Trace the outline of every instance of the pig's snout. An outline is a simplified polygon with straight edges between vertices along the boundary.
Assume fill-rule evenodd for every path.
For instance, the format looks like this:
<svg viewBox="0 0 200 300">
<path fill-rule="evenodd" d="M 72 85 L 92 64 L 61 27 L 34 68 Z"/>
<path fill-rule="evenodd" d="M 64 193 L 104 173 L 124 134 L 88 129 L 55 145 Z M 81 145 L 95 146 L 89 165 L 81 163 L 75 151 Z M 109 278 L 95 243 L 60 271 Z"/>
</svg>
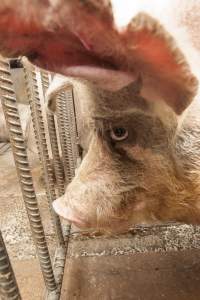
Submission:
<svg viewBox="0 0 200 300">
<path fill-rule="evenodd" d="M 78 178 L 76 177 L 69 185 L 64 196 L 54 201 L 53 204 L 54 209 L 58 215 L 69 221 L 81 229 L 85 229 L 92 228 L 109 231 L 115 231 L 120 228 L 125 226 L 128 227 L 127 223 L 130 216 L 130 210 L 125 212 L 121 206 L 120 201 L 123 196 L 122 194 L 117 194 L 115 188 L 109 183 L 102 180 L 95 180 L 91 181 L 83 182 Z"/>
<path fill-rule="evenodd" d="M 117 231 L 121 228 L 127 228 L 132 219 L 132 206 L 137 204 L 135 198 L 135 192 L 136 186 L 131 175 L 130 180 L 126 175 L 126 181 L 122 176 L 121 170 L 106 147 L 105 143 L 101 142 L 99 138 L 94 137 L 88 152 L 84 158 L 80 167 L 75 177 L 68 186 L 65 193 L 62 197 L 55 201 L 53 205 L 56 212 L 61 216 L 81 228 L 92 228 L 109 231 Z M 143 209 L 136 210 L 136 214 L 140 213 Z"/>
<path fill-rule="evenodd" d="M 64 200 L 62 196 L 61 198 L 59 198 L 53 202 L 53 207 L 56 213 L 62 217 L 64 218 L 71 223 L 72 223 L 78 226 L 79 227 L 85 227 L 87 226 L 87 222 L 83 220 L 80 215 L 76 211 L 72 209 L 68 206 L 63 203 Z"/>
</svg>

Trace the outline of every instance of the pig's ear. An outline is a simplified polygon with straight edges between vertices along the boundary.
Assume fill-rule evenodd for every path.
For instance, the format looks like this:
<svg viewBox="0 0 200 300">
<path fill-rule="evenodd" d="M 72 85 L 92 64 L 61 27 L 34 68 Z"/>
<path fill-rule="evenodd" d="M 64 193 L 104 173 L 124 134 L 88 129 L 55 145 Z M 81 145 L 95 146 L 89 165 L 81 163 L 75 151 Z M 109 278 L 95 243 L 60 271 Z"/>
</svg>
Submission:
<svg viewBox="0 0 200 300">
<path fill-rule="evenodd" d="M 60 0 L 52 0 L 48 1 L 44 0 L 25 1 L 17 0 L 0 0 L 0 53 L 6 57 L 27 56 L 32 63 L 56 73 L 67 74 L 66 68 L 72 66 L 98 66 L 102 65 L 110 67 L 110 61 L 102 60 L 106 47 L 110 48 L 109 44 L 119 39 L 118 35 L 114 27 L 112 12 L 109 0 L 89 0 L 85 1 L 77 0 L 70 1 Z"/>
<path fill-rule="evenodd" d="M 161 100 L 166 102 L 179 115 L 190 103 L 197 92 L 198 82 L 196 77 L 192 73 L 189 65 L 182 51 L 178 47 L 176 42 L 172 36 L 154 19 L 148 15 L 141 13 L 132 20 L 123 34 L 124 42 L 126 45 L 129 56 L 128 60 L 129 70 L 133 68 L 139 70 L 143 81 L 143 92 L 144 97 L 150 100 Z"/>
<path fill-rule="evenodd" d="M 117 29 L 114 24 L 109 0 L 89 0 L 85 1 L 77 0 L 70 1 L 62 0 L 36 0 L 32 1 L 10 0 L 0 0 L 0 52 L 8 56 L 25 55 L 35 64 L 48 70 L 68 76 L 73 76 L 93 80 L 102 87 L 114 91 L 127 85 L 141 74 L 143 81 L 143 91 L 144 95 L 150 96 L 150 100 L 163 100 L 179 114 L 189 105 L 197 91 L 197 81 L 191 72 L 185 58 L 173 39 L 156 21 L 147 15 L 143 14 L 136 16 L 126 29 L 122 32 Z"/>
</svg>

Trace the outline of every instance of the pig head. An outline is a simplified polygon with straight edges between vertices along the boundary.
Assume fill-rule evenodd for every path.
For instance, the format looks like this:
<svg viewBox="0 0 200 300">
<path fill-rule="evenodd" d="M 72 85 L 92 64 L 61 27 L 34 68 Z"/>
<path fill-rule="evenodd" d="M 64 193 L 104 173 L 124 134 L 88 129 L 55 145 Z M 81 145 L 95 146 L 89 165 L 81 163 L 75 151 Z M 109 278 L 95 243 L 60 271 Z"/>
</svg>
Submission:
<svg viewBox="0 0 200 300">
<path fill-rule="evenodd" d="M 150 223 L 173 220 L 191 223 L 200 223 L 199 198 L 199 155 L 192 155 L 191 147 L 199 148 L 198 141 L 195 137 L 200 131 L 193 112 L 197 112 L 195 97 L 197 93 L 198 82 L 196 71 L 196 60 L 190 59 L 196 57 L 188 47 L 180 48 L 181 43 L 155 19 L 144 13 L 137 14 L 125 29 L 119 29 L 115 26 L 108 1 L 75 1 L 40 1 L 40 10 L 37 16 L 38 1 L 34 1 L 29 10 L 30 14 L 29 18 L 25 17 L 23 11 L 18 12 L 17 8 L 13 6 L 12 1 L 0 5 L 0 38 L 2 51 L 7 55 L 25 54 L 35 64 L 70 77 L 66 79 L 60 78 L 54 80 L 59 84 L 49 88 L 48 99 L 50 109 L 55 109 L 55 92 L 66 88 L 69 84 L 73 85 L 75 97 L 80 105 L 80 116 L 83 132 L 81 142 L 87 152 L 75 177 L 66 190 L 65 195 L 54 202 L 54 208 L 60 215 L 81 227 L 94 227 L 109 231 L 119 231 L 124 230 L 134 223 Z M 83 142 L 87 137 L 87 143 Z"/>
<path fill-rule="evenodd" d="M 64 196 L 55 201 L 53 206 L 58 214 L 74 223 L 79 227 L 86 228 L 92 227 L 109 231 L 122 231 L 137 223 L 156 223 L 166 221 L 179 221 L 193 223 L 200 221 L 200 215 L 197 208 L 198 200 L 199 161 L 191 156 L 192 148 L 199 147 L 198 140 L 192 144 L 195 136 L 200 130 L 199 126 L 191 129 L 191 121 L 187 126 L 188 117 L 178 116 L 169 106 L 164 103 L 150 101 L 141 95 L 143 84 L 141 78 L 120 90 L 116 92 L 107 91 L 88 81 L 69 78 L 63 78 L 67 86 L 62 85 L 61 90 L 72 84 L 74 91 L 74 95 L 78 108 L 79 142 L 86 153 L 73 181 L 68 186 Z M 51 97 L 51 91 L 48 95 L 48 99 L 55 100 L 55 94 Z M 197 124 L 198 120 L 192 119 Z"/>
</svg>

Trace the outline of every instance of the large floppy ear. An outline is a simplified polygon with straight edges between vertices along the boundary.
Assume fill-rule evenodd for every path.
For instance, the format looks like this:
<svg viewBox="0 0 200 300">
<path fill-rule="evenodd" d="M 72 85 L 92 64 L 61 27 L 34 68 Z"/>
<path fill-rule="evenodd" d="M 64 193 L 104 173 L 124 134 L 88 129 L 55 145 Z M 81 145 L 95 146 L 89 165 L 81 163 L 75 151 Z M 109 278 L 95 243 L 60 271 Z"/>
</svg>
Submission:
<svg viewBox="0 0 200 300">
<path fill-rule="evenodd" d="M 117 31 L 114 27 L 112 12 L 109 0 L 89 0 L 85 1 L 77 0 L 36 0 L 30 1 L 22 0 L 0 0 L 0 53 L 8 57 L 22 55 L 28 57 L 30 61 L 42 67 L 58 73 L 67 73 L 66 68 L 73 66 L 91 66 L 96 67 L 104 65 L 112 70 L 113 66 L 108 57 L 118 51 L 114 48 L 110 54 L 111 44 L 119 44 L 119 35 Z"/>
<path fill-rule="evenodd" d="M 141 76 L 143 81 L 142 93 L 148 100 L 165 101 L 179 115 L 191 102 L 197 91 L 197 80 L 193 75 L 185 58 L 173 39 L 157 21 L 145 14 L 138 14 L 123 31 L 118 30 L 114 24 L 110 6 L 108 0 L 89 0 L 85 1 L 77 0 L 43 0 L 25 1 L 15 0 L 3 0 L 0 4 L 0 51 L 7 55 L 26 55 L 31 61 L 39 66 L 64 75 L 77 77 L 92 80 L 103 88 L 114 91 L 119 89 Z"/>
<path fill-rule="evenodd" d="M 127 46 L 127 50 L 130 54 L 128 60 L 128 64 L 140 71 L 143 81 L 143 95 L 150 100 L 164 100 L 168 105 L 172 107 L 177 114 L 179 114 L 190 104 L 197 92 L 198 86 L 198 80 L 192 73 L 189 63 L 184 55 L 184 49 L 178 49 L 177 42 L 165 29 L 159 22 L 148 15 L 140 12 L 129 24 L 124 32 L 124 41 Z M 184 46 L 187 50 L 187 45 Z"/>
</svg>

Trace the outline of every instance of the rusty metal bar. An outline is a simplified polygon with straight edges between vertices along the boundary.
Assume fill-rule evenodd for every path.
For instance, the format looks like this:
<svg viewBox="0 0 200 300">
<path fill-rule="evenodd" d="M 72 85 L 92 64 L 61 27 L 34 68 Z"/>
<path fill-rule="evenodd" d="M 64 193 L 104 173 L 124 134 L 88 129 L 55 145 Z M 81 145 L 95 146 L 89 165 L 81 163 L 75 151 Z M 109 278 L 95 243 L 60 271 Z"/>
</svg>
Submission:
<svg viewBox="0 0 200 300">
<path fill-rule="evenodd" d="M 65 191 L 65 182 L 63 166 L 61 162 L 59 151 L 57 136 L 56 131 L 56 127 L 55 123 L 54 114 L 49 111 L 47 111 L 47 121 L 48 125 L 49 135 L 51 146 L 53 157 L 54 167 L 55 171 L 55 175 L 58 188 L 58 193 L 59 197 L 63 195 Z M 42 73 L 41 71 L 41 78 L 43 87 L 44 97 L 50 82 L 50 76 L 47 72 L 43 71 Z"/>
<path fill-rule="evenodd" d="M 27 155 L 18 109 L 12 81 L 10 72 L 9 63 L 7 60 L 1 59 L 0 62 L 0 95 L 7 125 L 9 131 L 10 139 L 16 167 L 22 192 L 25 205 L 29 219 L 32 232 L 37 251 L 38 256 L 46 287 L 49 292 L 57 293 L 57 288 L 55 278 L 54 276 L 48 249 L 40 215 L 36 196 L 34 188 Z"/>
<path fill-rule="evenodd" d="M 21 300 L 21 298 L 18 286 L 15 277 L 10 261 L 5 245 L 3 239 L 1 231 L 0 232 L 0 298 L 3 300 Z"/>
<path fill-rule="evenodd" d="M 55 229 L 58 245 L 64 245 L 64 239 L 62 231 L 61 223 L 58 215 L 54 211 L 52 207 L 52 203 L 56 198 L 55 188 L 54 185 L 53 170 L 50 162 L 45 132 L 43 119 L 41 106 L 39 94 L 37 84 L 36 70 L 25 66 L 24 65 L 26 83 L 27 85 L 27 91 L 29 96 L 29 100 L 31 111 L 35 136 L 38 150 L 39 158 L 41 163 L 44 176 L 45 185 L 46 189 L 46 193 Z"/>
</svg>

